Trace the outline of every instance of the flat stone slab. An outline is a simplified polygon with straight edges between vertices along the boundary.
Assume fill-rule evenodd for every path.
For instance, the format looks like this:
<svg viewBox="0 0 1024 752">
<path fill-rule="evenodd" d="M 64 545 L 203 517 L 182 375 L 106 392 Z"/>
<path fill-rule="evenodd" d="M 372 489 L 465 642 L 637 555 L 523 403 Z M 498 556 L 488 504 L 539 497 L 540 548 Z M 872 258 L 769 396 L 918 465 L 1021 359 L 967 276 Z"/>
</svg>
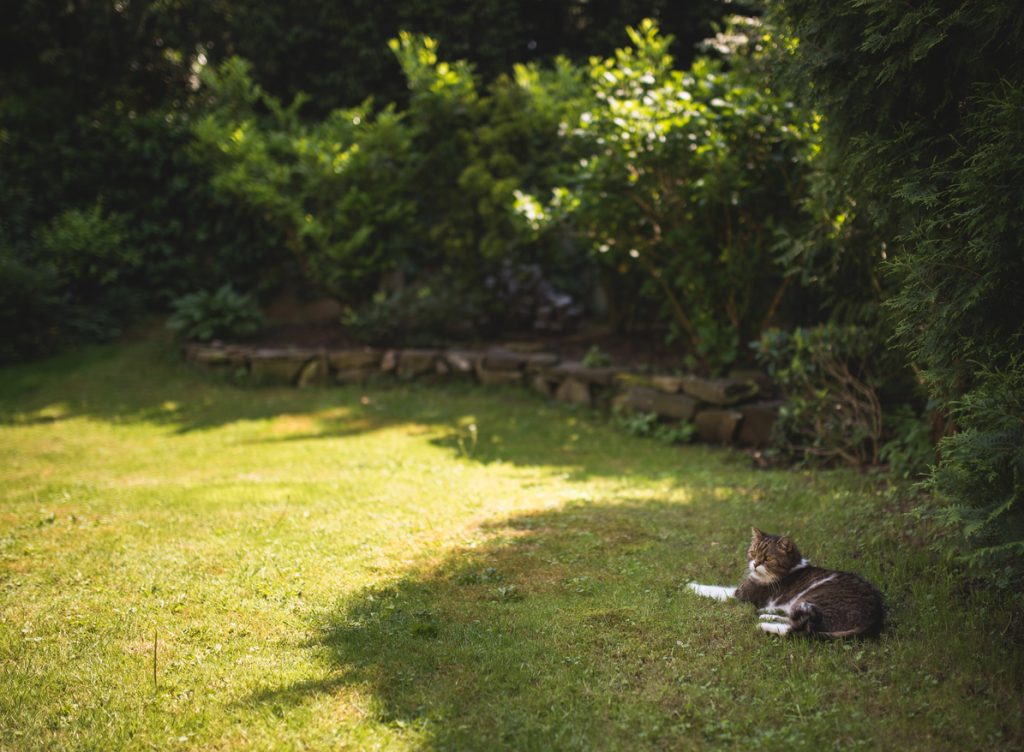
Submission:
<svg viewBox="0 0 1024 752">
<path fill-rule="evenodd" d="M 476 372 L 477 377 L 482 384 L 496 386 L 521 386 L 523 382 L 523 373 L 518 370 L 491 370 L 478 365 Z"/>
<path fill-rule="evenodd" d="M 296 384 L 299 388 L 306 388 L 314 386 L 322 386 L 326 384 L 329 370 L 326 357 L 325 355 L 319 355 L 306 363 L 300 370 L 297 377 Z"/>
<path fill-rule="evenodd" d="M 334 373 L 334 382 L 342 384 L 361 384 L 366 382 L 379 373 L 379 368 L 358 368 L 354 369 L 339 370 Z"/>
<path fill-rule="evenodd" d="M 319 354 L 321 351 L 315 349 L 301 348 L 259 348 L 250 351 L 250 359 L 257 360 L 261 360 L 308 359 Z"/>
<path fill-rule="evenodd" d="M 634 373 L 626 371 L 619 371 L 614 378 L 615 385 L 625 390 L 635 387 L 640 387 L 653 388 L 654 384 L 651 376 L 639 373 Z"/>
<path fill-rule="evenodd" d="M 392 372 L 396 370 L 398 364 L 400 353 L 398 350 L 390 349 L 385 351 L 382 355 L 379 367 L 380 370 L 386 373 Z"/>
<path fill-rule="evenodd" d="M 331 350 L 327 352 L 327 358 L 331 368 L 337 371 L 372 368 L 377 368 L 380 364 L 382 356 L 381 350 L 373 348 L 358 348 L 360 349 Z"/>
<path fill-rule="evenodd" d="M 718 406 L 727 406 L 749 398 L 757 394 L 758 388 L 755 383 L 736 379 L 707 379 L 695 376 L 686 376 L 681 378 L 681 387 L 683 392 L 702 401 Z"/>
<path fill-rule="evenodd" d="M 249 369 L 250 375 L 256 383 L 273 384 L 295 384 L 300 371 L 313 359 L 317 357 L 316 351 L 262 349 L 251 352 L 249 359 Z"/>
<path fill-rule="evenodd" d="M 236 346 L 208 345 L 195 343 L 187 345 L 183 350 L 186 360 L 209 369 L 218 369 L 226 367 L 242 368 L 247 365 L 249 355 L 247 349 Z"/>
<path fill-rule="evenodd" d="M 735 409 L 744 416 L 737 439 L 738 444 L 747 447 L 763 447 L 770 443 L 773 428 L 783 404 L 783 400 L 769 400 L 739 406 Z"/>
<path fill-rule="evenodd" d="M 770 398 L 774 396 L 776 392 L 776 386 L 769 375 L 764 371 L 757 369 L 732 369 L 729 374 L 730 379 L 755 383 L 759 390 L 758 395 L 766 398 Z"/>
<path fill-rule="evenodd" d="M 536 353 L 544 348 L 544 344 L 540 342 L 520 341 L 509 341 L 501 345 L 501 349 L 525 354 Z"/>
<path fill-rule="evenodd" d="M 396 370 L 398 376 L 405 378 L 413 378 L 419 375 L 435 372 L 435 364 L 441 355 L 441 351 L 432 349 L 407 349 L 399 352 Z"/>
<path fill-rule="evenodd" d="M 483 366 L 488 369 L 494 371 L 517 371 L 523 368 L 527 360 L 524 354 L 501 348 L 494 348 L 486 351 L 483 360 Z"/>
<path fill-rule="evenodd" d="M 586 367 L 582 363 L 573 361 L 565 361 L 543 370 L 545 376 L 552 377 L 558 380 L 572 379 L 589 384 L 595 384 L 605 386 L 611 385 L 620 369 L 612 367 Z"/>
<path fill-rule="evenodd" d="M 534 373 L 553 367 L 560 362 L 560 357 L 554 353 L 538 352 L 526 356 L 526 367 L 529 372 Z"/>
<path fill-rule="evenodd" d="M 226 365 L 230 362 L 226 350 L 221 347 L 193 344 L 185 346 L 185 355 L 187 360 L 203 365 L 209 366 Z"/>
<path fill-rule="evenodd" d="M 552 397 L 554 390 L 552 387 L 551 383 L 540 374 L 534 374 L 529 380 L 529 385 L 532 390 L 546 397 Z"/>
<path fill-rule="evenodd" d="M 593 400 L 591 389 L 591 385 L 585 381 L 571 377 L 564 380 L 558 387 L 555 394 L 557 399 L 574 404 L 584 405 L 588 407 L 592 406 Z"/>
<path fill-rule="evenodd" d="M 635 387 L 615 398 L 614 403 L 615 407 L 638 413 L 654 413 L 660 416 L 686 421 L 692 418 L 699 403 L 694 398 L 681 394 L 668 394 L 649 387 Z"/>
<path fill-rule="evenodd" d="M 656 375 L 651 377 L 651 383 L 656 389 L 669 394 L 674 394 L 683 390 L 683 377 L 664 375 Z"/>
<path fill-rule="evenodd" d="M 443 353 L 442 357 L 445 363 L 455 372 L 465 374 L 469 374 L 473 373 L 478 363 L 483 357 L 483 353 L 475 350 L 448 350 Z"/>
<path fill-rule="evenodd" d="M 723 444 L 731 443 L 743 418 L 743 414 L 736 410 L 720 409 L 706 409 L 697 413 L 694 420 L 696 433 L 699 438 L 706 443 Z"/>
</svg>

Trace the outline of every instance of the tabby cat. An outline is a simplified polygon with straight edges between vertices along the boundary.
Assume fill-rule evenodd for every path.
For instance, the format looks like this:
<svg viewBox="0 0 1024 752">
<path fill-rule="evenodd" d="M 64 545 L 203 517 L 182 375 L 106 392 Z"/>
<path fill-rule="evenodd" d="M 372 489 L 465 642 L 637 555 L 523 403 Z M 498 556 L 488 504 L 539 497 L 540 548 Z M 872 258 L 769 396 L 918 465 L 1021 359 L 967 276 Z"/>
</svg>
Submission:
<svg viewBox="0 0 1024 752">
<path fill-rule="evenodd" d="M 748 553 L 748 573 L 737 588 L 689 584 L 689 588 L 700 595 L 724 601 L 733 598 L 751 603 L 757 607 L 760 615 L 759 628 L 766 632 L 783 635 L 794 633 L 833 638 L 864 636 L 875 636 L 880 632 L 884 618 L 884 608 L 881 595 L 873 585 L 858 575 L 815 567 L 803 558 L 790 537 L 766 534 L 755 527 Z"/>
</svg>

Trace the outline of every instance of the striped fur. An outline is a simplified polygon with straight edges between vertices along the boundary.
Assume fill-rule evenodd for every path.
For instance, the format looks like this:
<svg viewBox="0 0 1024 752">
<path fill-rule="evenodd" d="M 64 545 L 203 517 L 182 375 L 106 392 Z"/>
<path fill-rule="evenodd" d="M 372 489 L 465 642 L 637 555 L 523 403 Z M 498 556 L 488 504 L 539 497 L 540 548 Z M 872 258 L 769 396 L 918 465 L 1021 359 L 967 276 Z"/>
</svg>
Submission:
<svg viewBox="0 0 1024 752">
<path fill-rule="evenodd" d="M 734 598 L 754 604 L 760 610 L 759 628 L 768 633 L 784 635 L 799 634 L 829 638 L 842 638 L 878 635 L 884 623 L 884 606 L 879 590 L 859 575 L 816 567 L 803 558 L 790 537 L 770 535 L 754 528 L 748 555 L 748 574 L 735 591 Z M 692 584 L 690 588 L 699 594 L 720 599 L 728 589 Z"/>
</svg>

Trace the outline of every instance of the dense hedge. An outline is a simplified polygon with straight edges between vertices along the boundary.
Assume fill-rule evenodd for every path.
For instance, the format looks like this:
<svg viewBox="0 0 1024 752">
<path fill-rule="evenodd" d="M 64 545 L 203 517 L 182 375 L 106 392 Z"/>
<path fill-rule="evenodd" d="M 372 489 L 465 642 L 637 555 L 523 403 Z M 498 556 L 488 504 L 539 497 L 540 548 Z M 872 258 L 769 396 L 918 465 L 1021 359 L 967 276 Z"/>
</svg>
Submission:
<svg viewBox="0 0 1024 752">
<path fill-rule="evenodd" d="M 1018 3 L 929 0 L 911 5 L 875 0 L 839 4 L 825 0 L 784 0 L 774 5 L 800 43 L 789 60 L 791 74 L 806 82 L 814 102 L 827 115 L 826 147 L 836 159 L 835 177 L 864 199 L 859 210 L 889 246 L 895 293 L 889 302 L 899 341 L 905 347 L 937 405 L 951 418 L 953 434 L 944 439 L 930 485 L 948 501 L 946 518 L 964 532 L 971 546 L 965 557 L 991 575 L 1006 576 L 1021 565 L 1024 542 L 1024 301 L 1019 285 L 1024 278 L 1024 193 L 1019 182 L 1024 168 L 1024 9 Z"/>
<path fill-rule="evenodd" d="M 401 62 L 386 45 L 403 28 L 440 38 L 450 58 L 467 58 L 476 71 L 472 85 L 480 97 L 495 100 L 488 123 L 475 111 L 447 123 L 434 119 L 414 134 L 414 149 L 433 158 L 419 161 L 415 178 L 439 184 L 454 180 L 470 195 L 451 202 L 451 191 L 424 190 L 416 199 L 429 203 L 431 235 L 418 241 L 425 247 L 439 243 L 448 251 L 461 243 L 463 256 L 480 243 L 492 255 L 504 249 L 504 238 L 517 238 L 489 180 L 506 181 L 549 161 L 529 140 L 535 130 L 519 103 L 523 88 L 508 81 L 487 88 L 520 61 L 550 61 L 562 53 L 578 60 L 611 50 L 625 25 L 643 15 L 633 0 L 559 0 L 457 4 L 402 0 L 396 3 L 303 1 L 285 4 L 248 0 L 208 3 L 195 0 L 53 3 L 31 0 L 12 7 L 0 27 L 0 267 L 0 288 L 11 291 L 0 311 L 6 357 L 45 351 L 63 338 L 117 331 L 119 315 L 110 315 L 112 304 L 123 313 L 137 309 L 136 303 L 164 306 L 174 297 L 199 286 L 211 289 L 229 281 L 247 290 L 292 277 L 297 269 L 285 253 L 285 227 L 250 207 L 225 200 L 204 160 L 195 157 L 192 117 L 202 100 L 198 72 L 239 55 L 249 58 L 252 83 L 287 103 L 300 91 L 309 93 L 301 117 L 319 118 L 338 107 L 356 107 L 372 94 L 374 116 L 392 101 L 417 110 Z M 67 212 L 92 212 L 94 221 L 116 223 L 126 256 L 138 260 L 95 296 L 96 287 L 80 286 L 39 241 L 40 232 Z M 716 0 L 681 4 L 658 1 L 642 5 L 680 37 L 678 52 L 686 58 L 725 10 Z M 465 159 L 449 160 L 452 150 L 472 150 L 472 164 L 490 163 L 488 172 L 464 171 Z M 40 272 L 29 305 L 22 272 L 34 268 Z M 522 148 L 505 148 L 517 137 Z"/>
</svg>

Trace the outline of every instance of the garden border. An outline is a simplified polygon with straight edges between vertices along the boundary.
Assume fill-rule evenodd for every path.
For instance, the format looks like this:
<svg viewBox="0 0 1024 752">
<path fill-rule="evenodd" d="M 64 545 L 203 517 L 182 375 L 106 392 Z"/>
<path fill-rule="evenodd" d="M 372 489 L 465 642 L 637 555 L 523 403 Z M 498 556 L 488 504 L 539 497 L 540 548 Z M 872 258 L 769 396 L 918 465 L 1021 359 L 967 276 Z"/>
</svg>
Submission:
<svg viewBox="0 0 1024 752">
<path fill-rule="evenodd" d="M 592 408 L 656 415 L 661 422 L 693 422 L 695 438 L 706 443 L 758 448 L 767 445 L 782 403 L 768 375 L 756 370 L 733 371 L 728 378 L 709 379 L 693 375 L 651 374 L 614 366 L 592 367 L 530 345 L 510 344 L 481 348 L 271 348 L 215 343 L 208 344 L 188 343 L 182 351 L 186 360 L 206 370 L 240 376 L 257 385 L 285 385 L 299 387 L 362 384 L 380 376 L 434 383 L 455 380 L 474 381 L 481 384 L 527 387 L 547 397 Z"/>
</svg>

